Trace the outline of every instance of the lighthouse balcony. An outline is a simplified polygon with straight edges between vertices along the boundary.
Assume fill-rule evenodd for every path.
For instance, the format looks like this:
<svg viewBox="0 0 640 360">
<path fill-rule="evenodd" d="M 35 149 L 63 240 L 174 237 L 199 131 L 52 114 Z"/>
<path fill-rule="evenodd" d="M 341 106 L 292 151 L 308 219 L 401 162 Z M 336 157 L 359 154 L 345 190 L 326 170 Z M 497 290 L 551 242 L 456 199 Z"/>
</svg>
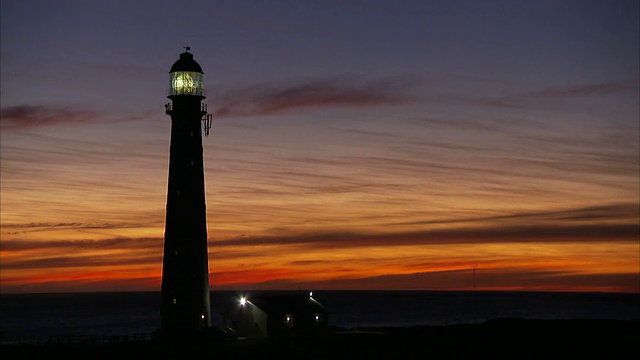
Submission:
<svg viewBox="0 0 640 360">
<path fill-rule="evenodd" d="M 170 102 L 165 104 L 165 114 L 166 114 L 170 115 L 173 110 L 173 104 Z M 200 111 L 204 113 L 205 114 L 208 112 L 207 105 L 206 103 L 201 103 L 200 106 Z"/>
</svg>

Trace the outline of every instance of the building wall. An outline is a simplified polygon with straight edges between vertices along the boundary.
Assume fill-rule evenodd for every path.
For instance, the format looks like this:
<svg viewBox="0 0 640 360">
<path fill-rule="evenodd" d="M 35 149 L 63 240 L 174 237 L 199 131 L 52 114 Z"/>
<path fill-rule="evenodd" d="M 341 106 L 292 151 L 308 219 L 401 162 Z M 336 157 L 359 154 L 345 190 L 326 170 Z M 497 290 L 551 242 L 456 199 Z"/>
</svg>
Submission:
<svg viewBox="0 0 640 360">
<path fill-rule="evenodd" d="M 324 312 L 314 312 L 313 309 L 302 310 L 280 313 L 269 314 L 268 321 L 268 330 L 267 334 L 270 336 L 313 334 L 318 334 L 328 330 L 328 314 Z M 290 316 L 291 320 L 287 321 L 286 318 Z M 316 320 L 316 314 L 319 318 Z"/>
<path fill-rule="evenodd" d="M 225 325 L 233 329 L 239 337 L 254 337 L 300 335 L 307 335 L 320 334 L 328 330 L 328 323 L 329 313 L 323 309 L 316 306 L 310 306 L 307 304 L 300 305 L 295 303 L 290 306 L 279 304 L 275 306 L 279 310 L 271 309 L 269 313 L 248 300 L 244 305 L 236 304 L 226 309 L 223 313 L 223 320 Z"/>
<path fill-rule="evenodd" d="M 267 336 L 267 321 L 268 317 L 266 313 L 256 306 L 248 302 L 244 305 L 236 305 L 229 309 L 223 314 L 223 318 L 225 325 L 230 327 L 241 337 L 262 337 Z"/>
</svg>

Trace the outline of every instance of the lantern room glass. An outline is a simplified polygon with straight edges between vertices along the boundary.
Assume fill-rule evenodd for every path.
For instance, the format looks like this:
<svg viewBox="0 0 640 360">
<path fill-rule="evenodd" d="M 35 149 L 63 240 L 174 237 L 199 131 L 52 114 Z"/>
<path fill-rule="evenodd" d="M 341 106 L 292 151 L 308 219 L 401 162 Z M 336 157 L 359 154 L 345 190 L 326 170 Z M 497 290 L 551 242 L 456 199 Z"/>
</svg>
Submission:
<svg viewBox="0 0 640 360">
<path fill-rule="evenodd" d="M 203 74 L 199 72 L 183 71 L 178 71 L 170 73 L 170 86 L 169 95 L 190 95 L 203 96 L 204 92 L 203 87 Z"/>
</svg>

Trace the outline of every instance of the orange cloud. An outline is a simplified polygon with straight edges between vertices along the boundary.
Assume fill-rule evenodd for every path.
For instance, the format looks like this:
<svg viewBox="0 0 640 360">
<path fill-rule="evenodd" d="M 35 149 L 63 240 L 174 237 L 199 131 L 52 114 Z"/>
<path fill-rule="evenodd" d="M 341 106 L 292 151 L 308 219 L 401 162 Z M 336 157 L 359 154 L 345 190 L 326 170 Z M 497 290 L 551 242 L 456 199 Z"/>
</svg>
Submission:
<svg viewBox="0 0 640 360">
<path fill-rule="evenodd" d="M 384 246 L 389 247 L 409 245 L 473 244 L 486 243 L 541 243 L 545 242 L 572 243 L 600 242 L 606 239 L 615 239 L 628 242 L 636 242 L 640 227 L 635 224 L 621 224 L 619 225 L 547 226 L 514 226 L 496 227 L 458 228 L 407 233 L 373 234 L 338 233 L 311 235 L 277 236 L 269 237 L 247 237 L 219 240 L 210 243 L 213 248 L 224 246 L 294 245 L 303 245 L 315 248 L 352 248 L 364 246 Z"/>
</svg>

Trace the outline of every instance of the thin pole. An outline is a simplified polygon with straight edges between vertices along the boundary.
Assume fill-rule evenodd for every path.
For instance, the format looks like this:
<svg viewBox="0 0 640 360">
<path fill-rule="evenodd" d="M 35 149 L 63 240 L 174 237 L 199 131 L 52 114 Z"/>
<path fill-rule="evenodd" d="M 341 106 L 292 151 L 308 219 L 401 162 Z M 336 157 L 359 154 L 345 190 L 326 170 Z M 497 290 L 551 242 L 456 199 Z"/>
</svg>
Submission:
<svg viewBox="0 0 640 360">
<path fill-rule="evenodd" d="M 473 294 L 474 314 L 474 323 L 478 324 L 477 323 L 477 312 L 476 289 L 476 273 L 477 265 L 476 263 L 473 267 Z"/>
<path fill-rule="evenodd" d="M 476 263 L 473 267 L 473 288 L 475 292 L 476 290 L 476 271 L 477 265 Z"/>
</svg>

